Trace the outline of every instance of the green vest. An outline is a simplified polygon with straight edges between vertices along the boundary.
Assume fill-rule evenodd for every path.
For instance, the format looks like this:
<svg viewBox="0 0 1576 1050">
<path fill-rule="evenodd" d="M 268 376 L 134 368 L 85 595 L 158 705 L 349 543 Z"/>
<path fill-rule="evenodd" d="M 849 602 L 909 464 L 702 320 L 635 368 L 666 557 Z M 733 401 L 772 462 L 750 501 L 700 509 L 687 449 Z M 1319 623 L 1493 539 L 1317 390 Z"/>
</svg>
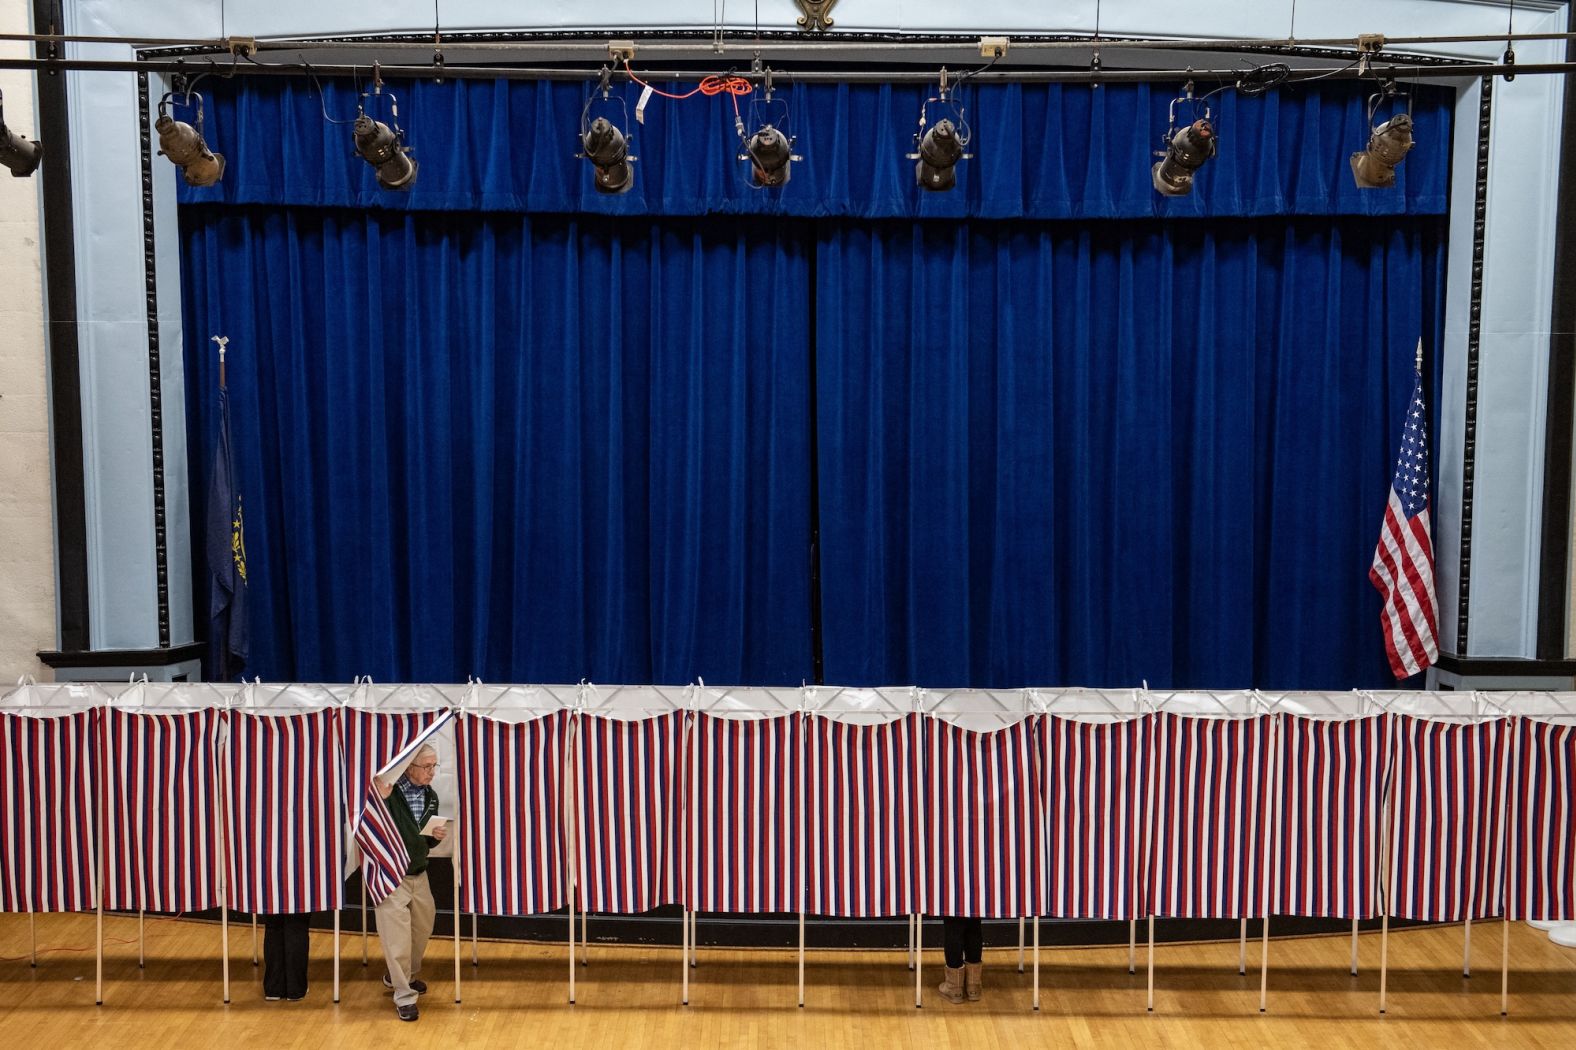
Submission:
<svg viewBox="0 0 1576 1050">
<path fill-rule="evenodd" d="M 410 876 L 427 870 L 429 847 L 437 841 L 420 835 L 420 830 L 438 810 L 439 801 L 435 791 L 429 786 L 423 788 L 423 803 L 420 815 L 413 813 L 402 790 L 396 785 L 386 800 L 388 810 L 398 830 L 410 856 L 410 862 L 405 874 Z"/>
</svg>

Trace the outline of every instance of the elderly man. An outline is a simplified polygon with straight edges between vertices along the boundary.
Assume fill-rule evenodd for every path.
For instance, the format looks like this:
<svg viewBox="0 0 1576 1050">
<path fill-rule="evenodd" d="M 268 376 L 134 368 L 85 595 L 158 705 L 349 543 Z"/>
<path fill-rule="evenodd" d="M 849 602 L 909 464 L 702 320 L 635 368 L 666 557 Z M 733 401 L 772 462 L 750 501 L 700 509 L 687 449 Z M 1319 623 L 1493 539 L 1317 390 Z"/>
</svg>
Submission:
<svg viewBox="0 0 1576 1050">
<path fill-rule="evenodd" d="M 404 773 L 393 785 L 377 777 L 373 785 L 384 800 L 409 854 L 410 863 L 399 886 L 375 908 L 377 928 L 388 968 L 383 984 L 392 989 L 397 1013 L 401 1021 L 418 1020 L 417 998 L 428 986 L 418 978 L 425 949 L 434 927 L 435 905 L 426 874 L 429 849 L 446 836 L 446 828 L 438 825 L 430 838 L 420 833 L 439 808 L 438 796 L 430 786 L 438 765 L 436 750 L 425 744 L 416 754 Z"/>
</svg>

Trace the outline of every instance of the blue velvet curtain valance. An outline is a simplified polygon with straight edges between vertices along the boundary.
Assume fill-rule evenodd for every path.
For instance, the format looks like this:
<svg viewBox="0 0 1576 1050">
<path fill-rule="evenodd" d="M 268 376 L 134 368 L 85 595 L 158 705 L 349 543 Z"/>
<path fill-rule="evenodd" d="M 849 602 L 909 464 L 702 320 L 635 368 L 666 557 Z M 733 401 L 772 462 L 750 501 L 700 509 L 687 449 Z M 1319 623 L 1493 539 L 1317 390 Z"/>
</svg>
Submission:
<svg viewBox="0 0 1576 1050">
<path fill-rule="evenodd" d="M 385 192 L 353 151 L 349 126 L 324 122 L 323 111 L 341 121 L 356 113 L 356 93 L 347 83 L 324 84 L 323 97 L 305 75 L 300 79 L 233 86 L 208 78 L 207 141 L 229 161 L 223 182 L 212 189 L 181 187 L 181 202 L 659 216 L 758 214 L 811 217 L 1047 219 L 1442 214 L 1447 205 L 1452 93 L 1444 88 L 1413 87 L 1417 145 L 1399 169 L 1395 190 L 1357 190 L 1349 173 L 1348 156 L 1366 144 L 1369 85 L 1336 83 L 1283 88 L 1253 99 L 1226 90 L 1212 101 L 1221 146 L 1189 197 L 1164 199 L 1152 190 L 1149 172 L 1176 88 L 1147 85 L 969 85 L 964 91 L 975 157 L 960 164 L 957 189 L 937 195 L 916 189 L 909 159 L 921 101 L 931 90 L 917 85 L 794 84 L 780 79 L 801 160 L 781 190 L 751 189 L 740 161 L 730 96 L 651 100 L 643 126 L 632 123 L 640 88 L 624 80 L 613 91 L 635 129 L 636 181 L 629 194 L 608 198 L 593 191 L 588 163 L 574 156 L 587 85 L 567 82 L 470 81 L 392 85 L 421 170 L 409 193 Z"/>
</svg>

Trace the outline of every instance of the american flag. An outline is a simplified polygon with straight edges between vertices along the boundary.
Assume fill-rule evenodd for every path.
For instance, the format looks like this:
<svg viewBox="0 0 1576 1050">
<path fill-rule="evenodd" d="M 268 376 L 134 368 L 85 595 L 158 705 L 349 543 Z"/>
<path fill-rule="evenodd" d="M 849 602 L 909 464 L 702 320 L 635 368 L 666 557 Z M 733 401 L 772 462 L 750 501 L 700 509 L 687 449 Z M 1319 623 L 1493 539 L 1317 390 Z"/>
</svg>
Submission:
<svg viewBox="0 0 1576 1050">
<path fill-rule="evenodd" d="M 1381 620 L 1385 645 L 1393 675 L 1399 679 L 1414 675 L 1437 661 L 1437 602 L 1434 586 L 1434 558 L 1430 529 L 1429 473 L 1421 369 L 1419 364 L 1381 532 L 1368 577 L 1384 598 Z"/>
</svg>

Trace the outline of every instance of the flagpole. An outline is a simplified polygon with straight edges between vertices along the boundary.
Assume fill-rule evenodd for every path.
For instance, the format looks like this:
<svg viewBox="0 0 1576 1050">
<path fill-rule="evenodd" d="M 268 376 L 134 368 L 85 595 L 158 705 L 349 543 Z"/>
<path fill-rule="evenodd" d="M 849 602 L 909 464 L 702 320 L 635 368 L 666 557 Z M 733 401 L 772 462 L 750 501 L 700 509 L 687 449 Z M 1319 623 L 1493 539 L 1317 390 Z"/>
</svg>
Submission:
<svg viewBox="0 0 1576 1050">
<path fill-rule="evenodd" d="M 366 866 L 366 858 L 363 852 L 358 866 L 360 873 L 361 881 L 360 904 L 361 952 L 361 964 L 364 968 L 368 966 L 369 957 L 368 952 L 367 897 Z"/>
</svg>

